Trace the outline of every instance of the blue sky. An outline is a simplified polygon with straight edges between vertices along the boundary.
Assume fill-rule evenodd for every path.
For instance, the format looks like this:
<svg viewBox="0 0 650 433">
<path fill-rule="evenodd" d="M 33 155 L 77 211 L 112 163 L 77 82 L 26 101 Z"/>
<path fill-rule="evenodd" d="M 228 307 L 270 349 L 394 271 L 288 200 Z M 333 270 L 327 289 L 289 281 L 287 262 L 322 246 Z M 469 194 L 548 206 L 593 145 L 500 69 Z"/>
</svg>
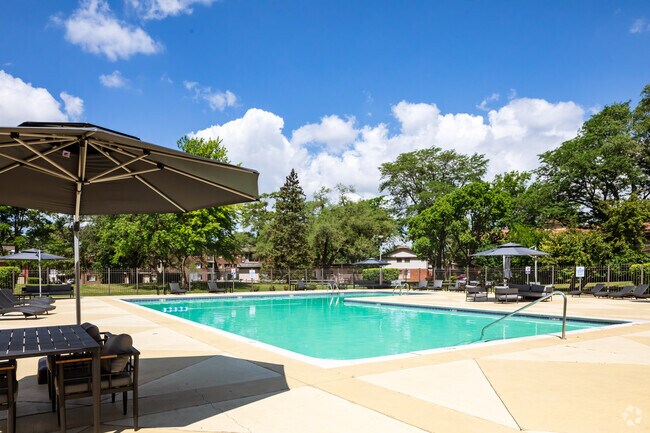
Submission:
<svg viewBox="0 0 650 433">
<path fill-rule="evenodd" d="M 172 147 L 183 134 L 223 138 L 233 160 L 261 171 L 261 191 L 276 189 L 292 167 L 296 167 L 307 192 L 339 183 L 353 184 L 361 196 L 375 196 L 379 179 L 377 166 L 403 152 L 434 145 L 467 153 L 485 153 L 492 160 L 490 175 L 510 169 L 533 169 L 539 154 L 574 136 L 582 121 L 605 104 L 632 99 L 635 103 L 644 85 L 650 83 L 650 2 L 644 1 L 407 1 L 286 1 L 198 0 L 42 1 L 22 0 L 3 3 L 0 66 L 0 124 L 12 125 L 24 120 L 70 120 L 90 122 L 135 135 L 154 143 Z"/>
</svg>

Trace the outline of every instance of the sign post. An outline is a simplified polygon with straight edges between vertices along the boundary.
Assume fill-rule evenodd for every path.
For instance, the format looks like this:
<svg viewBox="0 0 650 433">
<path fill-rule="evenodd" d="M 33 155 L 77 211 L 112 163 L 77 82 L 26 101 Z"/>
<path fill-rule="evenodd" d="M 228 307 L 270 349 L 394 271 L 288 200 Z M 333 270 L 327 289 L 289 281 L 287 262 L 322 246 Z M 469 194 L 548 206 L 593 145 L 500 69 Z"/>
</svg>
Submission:
<svg viewBox="0 0 650 433">
<path fill-rule="evenodd" d="M 530 281 L 531 268 L 530 266 L 526 266 L 525 269 L 526 278 L 527 284 L 531 284 L 530 283 L 529 279 Z"/>
<path fill-rule="evenodd" d="M 577 266 L 575 271 L 575 275 L 578 279 L 579 277 L 579 290 L 582 290 L 582 279 L 585 275 L 585 267 L 583 266 Z"/>
</svg>

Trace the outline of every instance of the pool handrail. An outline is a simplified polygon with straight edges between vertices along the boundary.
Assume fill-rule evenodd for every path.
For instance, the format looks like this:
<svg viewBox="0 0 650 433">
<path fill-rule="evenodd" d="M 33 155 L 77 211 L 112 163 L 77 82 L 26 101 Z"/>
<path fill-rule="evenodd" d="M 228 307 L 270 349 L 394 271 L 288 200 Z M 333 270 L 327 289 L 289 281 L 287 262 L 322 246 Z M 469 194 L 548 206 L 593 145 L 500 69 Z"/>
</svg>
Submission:
<svg viewBox="0 0 650 433">
<path fill-rule="evenodd" d="M 515 315 L 521 311 L 526 309 L 534 305 L 555 295 L 561 295 L 564 301 L 563 304 L 563 315 L 562 332 L 561 339 L 566 339 L 566 331 L 567 309 L 567 305 L 568 299 L 565 293 L 559 291 L 555 291 L 542 297 L 508 314 L 503 316 L 483 327 L 481 331 L 481 335 L 479 341 L 483 340 L 485 331 L 486 329 L 507 318 L 511 317 Z"/>
</svg>

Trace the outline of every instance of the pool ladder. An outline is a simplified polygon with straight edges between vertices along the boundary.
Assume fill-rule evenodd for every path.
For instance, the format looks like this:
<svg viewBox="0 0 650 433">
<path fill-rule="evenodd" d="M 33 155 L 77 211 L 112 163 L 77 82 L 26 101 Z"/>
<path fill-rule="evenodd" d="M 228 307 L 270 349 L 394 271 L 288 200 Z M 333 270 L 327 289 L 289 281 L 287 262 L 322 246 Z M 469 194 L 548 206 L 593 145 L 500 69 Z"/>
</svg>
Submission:
<svg viewBox="0 0 650 433">
<path fill-rule="evenodd" d="M 336 300 L 335 305 L 338 305 L 340 296 L 340 289 L 338 286 L 337 282 L 333 281 L 334 282 L 328 282 L 329 291 L 333 296 L 336 290 L 338 292 L 338 296 L 336 296 Z M 330 300 L 330 305 L 331 307 L 334 302 L 334 295 Z"/>
<path fill-rule="evenodd" d="M 567 307 L 567 296 L 563 292 L 559 291 L 555 291 L 542 297 L 494 321 L 483 327 L 481 331 L 481 335 L 479 341 L 483 340 L 485 331 L 490 327 L 503 320 L 513 316 L 522 311 L 530 307 L 555 295 L 561 295 L 563 298 L 563 315 L 562 332 L 561 339 L 566 339 L 566 329 Z"/>
</svg>

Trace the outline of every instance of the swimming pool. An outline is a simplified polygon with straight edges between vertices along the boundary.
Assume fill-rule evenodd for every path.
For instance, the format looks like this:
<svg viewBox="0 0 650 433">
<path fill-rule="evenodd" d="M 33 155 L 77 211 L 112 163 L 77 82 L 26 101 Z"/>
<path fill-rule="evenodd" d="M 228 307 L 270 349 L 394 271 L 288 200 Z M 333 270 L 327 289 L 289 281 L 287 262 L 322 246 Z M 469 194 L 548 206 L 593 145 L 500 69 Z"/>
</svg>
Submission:
<svg viewBox="0 0 650 433">
<path fill-rule="evenodd" d="M 399 354 L 478 342 L 482 327 L 501 317 L 504 313 L 435 307 L 416 307 L 383 304 L 381 298 L 391 293 L 346 293 L 341 295 L 317 294 L 281 296 L 235 296 L 168 299 L 144 299 L 128 300 L 139 305 L 310 357 L 334 360 L 352 360 Z M 560 332 L 562 321 L 556 317 L 525 315 L 507 319 L 487 329 L 484 340 L 506 339 Z M 575 319 L 567 321 L 567 331 L 599 327 L 620 322 Z M 360 298 L 358 303 L 349 298 Z"/>
</svg>

